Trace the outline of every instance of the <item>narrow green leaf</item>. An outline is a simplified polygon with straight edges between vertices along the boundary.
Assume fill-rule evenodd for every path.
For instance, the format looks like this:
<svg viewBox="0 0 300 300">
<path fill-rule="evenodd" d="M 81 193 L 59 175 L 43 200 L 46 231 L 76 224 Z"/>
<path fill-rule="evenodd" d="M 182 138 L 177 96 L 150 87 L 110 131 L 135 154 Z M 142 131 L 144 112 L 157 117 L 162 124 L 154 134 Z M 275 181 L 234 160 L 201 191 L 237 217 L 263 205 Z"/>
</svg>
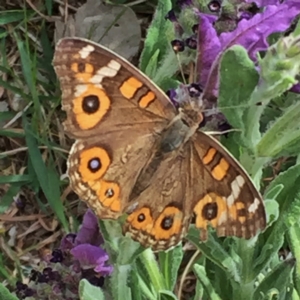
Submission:
<svg viewBox="0 0 300 300">
<path fill-rule="evenodd" d="M 0 12 L 0 26 L 1 26 L 12 23 L 13 22 L 17 22 L 24 21 L 24 11 L 22 10 L 8 10 Z M 28 12 L 31 17 L 34 12 L 32 11 L 28 11 Z"/>
<path fill-rule="evenodd" d="M 182 261 L 183 256 L 183 252 L 181 244 L 173 249 L 167 252 L 163 251 L 159 252 L 159 257 L 160 267 L 166 283 L 166 288 L 167 286 L 168 290 L 173 291 L 174 288 L 178 278 L 178 271 Z"/>
<path fill-rule="evenodd" d="M 297 292 L 300 296 L 300 226 L 298 223 L 294 223 L 293 225 L 289 227 L 288 231 L 288 235 L 289 245 L 294 256 L 296 260 L 295 271 L 294 269 L 293 279 L 294 285 Z"/>
<path fill-rule="evenodd" d="M 11 300 L 18 300 L 18 298 L 10 293 L 8 289 L 6 287 L 5 288 L 1 282 L 0 284 L 0 299 Z"/>
<path fill-rule="evenodd" d="M 60 181 L 58 175 L 53 167 L 46 166 L 42 158 L 36 139 L 33 135 L 31 126 L 24 117 L 23 120 L 23 127 L 25 131 L 26 143 L 28 147 L 28 151 L 31 162 L 37 179 L 47 199 L 50 206 L 55 213 L 67 232 L 68 232 L 68 223 L 64 214 L 64 208 L 60 198 Z"/>
<path fill-rule="evenodd" d="M 98 300 L 105 300 L 103 292 L 100 288 L 89 283 L 89 281 L 85 279 L 82 279 L 79 284 L 79 294 L 80 300 L 93 300 L 97 299 Z"/>
<path fill-rule="evenodd" d="M 211 282 L 210 282 L 203 266 L 196 264 L 193 267 L 194 272 L 197 278 L 202 285 L 205 292 L 209 300 L 221 300 L 220 296 L 216 293 Z"/>
<path fill-rule="evenodd" d="M 163 291 L 159 291 L 159 299 L 162 300 L 178 300 L 178 299 L 172 292 L 165 290 L 161 290 Z"/>
<path fill-rule="evenodd" d="M 299 102 L 294 105 L 289 107 L 282 116 L 272 123 L 270 128 L 265 132 L 260 141 L 257 145 L 257 152 L 258 156 L 265 157 L 277 157 L 280 155 L 294 155 L 299 153 L 300 143 L 300 135 L 299 124 L 298 120 L 300 119 L 300 104 Z M 292 152 L 294 149 L 294 153 Z"/>
<path fill-rule="evenodd" d="M 158 265 L 155 256 L 153 252 L 149 247 L 148 249 L 141 253 L 140 258 L 146 269 L 150 279 L 151 283 L 156 291 L 162 290 L 166 289 L 166 286 L 165 281 L 158 267 Z"/>
<path fill-rule="evenodd" d="M 155 52 L 159 51 L 159 57 L 157 60 L 159 64 L 161 58 L 165 56 L 170 47 L 169 43 L 172 39 L 173 31 L 173 26 L 171 22 L 165 20 L 165 17 L 172 8 L 172 4 L 170 0 L 159 0 L 156 9 L 152 22 L 148 30 L 142 53 L 140 59 L 139 68 L 144 72 L 147 70 L 149 61 L 153 56 Z M 150 78 L 154 78 L 154 74 L 150 74 L 146 73 Z M 155 70 L 152 66 L 149 70 Z"/>
<path fill-rule="evenodd" d="M 25 80 L 30 91 L 33 102 L 35 102 L 37 98 L 37 94 L 35 76 L 34 72 L 35 64 L 33 60 L 31 58 L 27 50 L 23 41 L 15 34 L 15 36 L 17 43 L 18 49 L 20 54 L 22 70 Z"/>
<path fill-rule="evenodd" d="M 0 176 L 0 184 L 15 183 L 27 183 L 31 181 L 33 177 L 27 174 L 22 174 L 24 175 L 16 175 Z"/>
<path fill-rule="evenodd" d="M 213 235 L 209 232 L 209 236 L 206 242 L 200 242 L 199 237 L 199 232 L 200 231 L 193 227 L 189 231 L 187 237 L 190 241 L 196 245 L 209 260 L 213 262 L 222 269 L 228 274 L 228 278 L 232 278 L 235 282 L 240 282 L 241 278 L 236 263 L 229 254 L 222 246 L 219 239 L 218 239 Z"/>
<path fill-rule="evenodd" d="M 289 214 L 291 210 L 293 210 L 296 197 L 299 192 L 300 188 L 300 165 L 296 165 L 279 174 L 271 183 L 266 192 L 266 195 L 277 186 L 282 185 L 283 187 L 280 193 L 276 198 L 277 203 L 278 201 L 280 214 L 278 220 L 274 223 L 272 227 L 268 228 L 264 233 L 260 235 L 259 239 L 263 242 L 263 246 L 258 257 L 255 262 L 254 268 L 256 274 L 260 273 L 267 266 L 269 261 L 276 255 L 277 257 L 279 249 L 282 247 L 284 240 L 284 235 L 287 229 L 286 219 Z"/>
<path fill-rule="evenodd" d="M 135 263 L 132 263 L 132 269 L 130 273 L 128 286 L 131 288 L 131 292 L 132 298 L 134 300 L 143 300 L 142 293 L 142 288 L 141 288 L 139 279 L 138 275 L 138 271 Z"/>
<path fill-rule="evenodd" d="M 271 270 L 262 281 L 256 289 L 254 293 L 252 298 L 253 300 L 262 299 L 261 297 L 262 295 L 267 296 L 274 289 L 276 289 L 277 297 L 276 299 L 285 299 L 286 290 L 287 286 L 291 279 L 291 275 L 295 264 L 295 259 L 291 258 L 284 261 Z"/>
<path fill-rule="evenodd" d="M 132 299 L 131 290 L 128 285 L 127 283 L 129 282 L 129 277 L 131 273 L 132 266 L 130 265 L 114 265 L 114 270 L 111 276 L 110 281 L 110 290 L 112 294 L 112 299 L 117 300 L 122 300 L 126 299 L 130 300 Z"/>
</svg>

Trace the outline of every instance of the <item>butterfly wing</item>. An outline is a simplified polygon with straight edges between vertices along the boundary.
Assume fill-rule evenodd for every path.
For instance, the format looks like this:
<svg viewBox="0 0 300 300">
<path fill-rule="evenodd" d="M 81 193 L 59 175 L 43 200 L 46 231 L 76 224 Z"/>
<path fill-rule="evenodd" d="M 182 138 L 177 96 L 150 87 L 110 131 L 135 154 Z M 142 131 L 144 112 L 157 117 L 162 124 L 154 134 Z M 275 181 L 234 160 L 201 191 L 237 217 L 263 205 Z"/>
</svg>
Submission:
<svg viewBox="0 0 300 300">
<path fill-rule="evenodd" d="M 134 240 L 138 241 L 146 247 L 150 247 L 155 251 L 168 249 L 178 244 L 187 232 L 190 222 L 194 219 L 196 228 L 200 229 L 200 239 L 205 241 L 207 237 L 208 226 L 215 228 L 218 236 L 235 236 L 249 238 L 255 235 L 257 231 L 265 228 L 266 222 L 265 212 L 262 198 L 254 186 L 248 175 L 236 160 L 213 138 L 202 132 L 196 132 L 194 137 L 184 145 L 182 149 L 170 153 L 162 162 L 151 182 L 149 182 L 149 187 L 142 192 L 136 200 L 137 204 L 130 204 L 135 208 L 129 214 L 124 226 L 124 233 L 129 232 Z"/>
<path fill-rule="evenodd" d="M 150 128 L 155 131 L 161 129 L 161 123 L 165 124 L 166 120 L 172 119 L 175 115 L 175 109 L 163 92 L 150 80 L 131 64 L 110 50 L 90 41 L 79 38 L 63 38 L 57 44 L 54 56 L 53 63 L 55 70 L 60 82 L 62 93 L 62 106 L 68 115 L 65 124 L 66 131 L 75 138 L 95 136 L 117 130 L 132 134 L 136 128 Z"/>
<path fill-rule="evenodd" d="M 70 184 L 81 199 L 86 201 L 97 213 L 100 218 L 116 218 L 122 213 L 137 177 L 152 153 L 152 149 L 161 131 L 176 114 L 173 106 L 164 93 L 144 75 L 128 62 L 106 48 L 87 40 L 79 38 L 64 38 L 58 42 L 54 55 L 53 64 L 61 85 L 62 95 L 62 106 L 67 114 L 65 128 L 69 135 L 77 139 L 70 152 L 68 163 L 68 174 L 70 178 Z"/>
<path fill-rule="evenodd" d="M 266 219 L 264 206 L 262 198 L 244 169 L 226 150 L 217 140 L 201 131 L 198 131 L 195 135 L 191 152 L 191 156 L 193 163 L 191 170 L 191 180 L 193 180 L 193 212 L 195 216 L 195 224 L 197 228 L 201 230 L 200 240 L 206 240 L 207 236 L 207 229 L 208 225 L 215 228 L 218 236 L 236 236 L 245 238 L 249 238 L 257 234 L 257 231 L 265 228 L 266 224 Z"/>
<path fill-rule="evenodd" d="M 125 233 L 129 232 L 134 240 L 139 241 L 145 248 L 150 247 L 155 251 L 168 249 L 174 246 L 180 242 L 187 232 L 191 217 L 190 213 L 192 204 L 188 201 L 191 199 L 185 196 L 190 193 L 191 188 L 189 181 L 190 176 L 188 173 L 190 163 L 188 149 L 190 146 L 188 142 L 182 149 L 167 153 L 157 169 L 155 175 L 151 179 L 147 188 L 142 191 L 129 205 L 126 210 L 128 216 L 124 224 L 123 231 Z"/>
</svg>

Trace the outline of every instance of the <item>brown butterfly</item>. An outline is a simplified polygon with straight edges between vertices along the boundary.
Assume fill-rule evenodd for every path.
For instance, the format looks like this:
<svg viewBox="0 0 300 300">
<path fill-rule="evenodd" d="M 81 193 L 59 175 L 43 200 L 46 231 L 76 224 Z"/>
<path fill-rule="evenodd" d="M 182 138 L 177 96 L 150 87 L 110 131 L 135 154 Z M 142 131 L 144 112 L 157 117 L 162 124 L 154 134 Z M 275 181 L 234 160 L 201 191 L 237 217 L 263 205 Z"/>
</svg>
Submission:
<svg viewBox="0 0 300 300">
<path fill-rule="evenodd" d="M 130 232 L 133 239 L 154 250 L 165 250 L 179 243 L 186 234 L 192 218 L 194 218 L 196 227 L 201 230 L 200 239 L 206 240 L 208 226 L 215 228 L 218 236 L 234 235 L 239 237 L 250 238 L 266 225 L 265 211 L 262 198 L 247 174 L 241 166 L 218 141 L 198 129 L 202 119 L 201 107 L 193 100 L 183 101 L 177 110 L 165 94 L 148 78 L 127 61 L 111 51 L 93 42 L 79 38 L 64 38 L 59 41 L 56 47 L 53 64 L 61 85 L 63 109 L 67 112 L 67 119 L 64 125 L 68 135 L 76 139 L 71 149 L 68 161 L 68 173 L 73 190 L 92 208 L 101 219 L 115 219 L 126 212 L 128 215 L 123 228 L 124 233 Z"/>
</svg>

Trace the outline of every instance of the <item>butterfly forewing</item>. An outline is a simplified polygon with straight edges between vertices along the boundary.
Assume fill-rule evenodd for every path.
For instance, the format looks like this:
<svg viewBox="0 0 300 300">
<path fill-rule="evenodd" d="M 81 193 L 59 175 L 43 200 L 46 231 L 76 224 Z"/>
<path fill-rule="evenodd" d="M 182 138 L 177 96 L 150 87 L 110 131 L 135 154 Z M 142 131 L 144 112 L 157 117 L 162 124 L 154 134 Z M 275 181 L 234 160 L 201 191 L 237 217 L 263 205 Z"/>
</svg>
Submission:
<svg viewBox="0 0 300 300">
<path fill-rule="evenodd" d="M 165 95 L 155 84 L 128 62 L 109 50 L 97 44 L 87 40 L 78 38 L 64 38 L 57 43 L 53 64 L 61 85 L 63 109 L 67 112 L 67 119 L 65 123 L 66 131 L 75 137 L 94 136 L 108 131 L 121 130 L 128 132 L 133 131 L 138 127 L 150 127 L 152 131 L 159 130 L 166 121 L 174 117 L 175 111 L 171 103 Z"/>
</svg>

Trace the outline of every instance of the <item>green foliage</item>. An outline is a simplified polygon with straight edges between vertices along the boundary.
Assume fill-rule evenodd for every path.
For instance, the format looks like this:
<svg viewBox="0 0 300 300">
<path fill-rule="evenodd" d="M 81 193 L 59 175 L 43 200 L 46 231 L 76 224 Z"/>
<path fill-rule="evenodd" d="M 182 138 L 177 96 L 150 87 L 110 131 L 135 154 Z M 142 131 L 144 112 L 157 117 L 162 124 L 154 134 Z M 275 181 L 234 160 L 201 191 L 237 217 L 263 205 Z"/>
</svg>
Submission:
<svg viewBox="0 0 300 300">
<path fill-rule="evenodd" d="M 79 290 L 79 295 L 80 299 L 87 300 L 93 300 L 95 299 L 100 300 L 104 300 L 105 298 L 103 293 L 101 289 L 89 283 L 89 281 L 85 279 L 83 279 L 80 281 Z"/>
<path fill-rule="evenodd" d="M 18 298 L 11 294 L 7 288 L 2 285 L 4 284 L 0 283 L 0 299 L 11 300 L 18 300 Z"/>
</svg>

